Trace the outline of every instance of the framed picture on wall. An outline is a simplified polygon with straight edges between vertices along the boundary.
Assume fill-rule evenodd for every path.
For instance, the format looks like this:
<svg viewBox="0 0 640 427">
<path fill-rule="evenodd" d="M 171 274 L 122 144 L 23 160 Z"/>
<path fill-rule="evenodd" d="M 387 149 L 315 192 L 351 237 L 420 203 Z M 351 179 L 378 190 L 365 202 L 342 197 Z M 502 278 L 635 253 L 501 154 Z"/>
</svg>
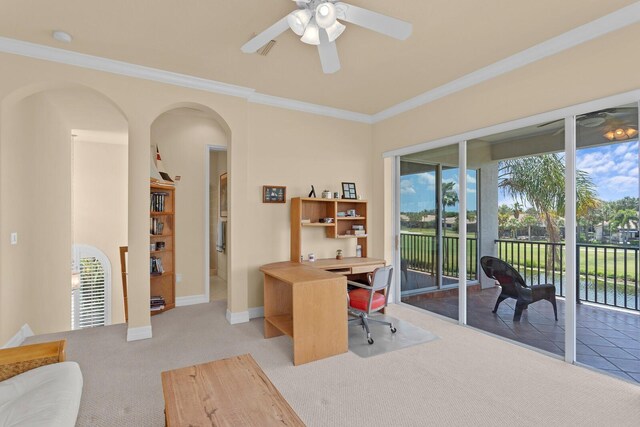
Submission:
<svg viewBox="0 0 640 427">
<path fill-rule="evenodd" d="M 267 186 L 266 184 L 263 188 L 263 203 L 286 203 L 286 186 Z"/>
<path fill-rule="evenodd" d="M 219 183 L 219 207 L 220 217 L 226 218 L 228 215 L 228 204 L 227 181 L 227 173 L 225 173 L 220 176 Z"/>
<path fill-rule="evenodd" d="M 357 199 L 356 187 L 354 183 L 343 182 L 342 185 L 343 195 L 343 199 Z"/>
</svg>

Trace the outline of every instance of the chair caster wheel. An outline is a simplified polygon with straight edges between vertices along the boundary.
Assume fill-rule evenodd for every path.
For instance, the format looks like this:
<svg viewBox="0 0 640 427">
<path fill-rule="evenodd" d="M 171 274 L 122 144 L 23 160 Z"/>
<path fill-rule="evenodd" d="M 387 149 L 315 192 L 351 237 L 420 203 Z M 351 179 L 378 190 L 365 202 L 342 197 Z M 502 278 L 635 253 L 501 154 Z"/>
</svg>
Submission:
<svg viewBox="0 0 640 427">
<path fill-rule="evenodd" d="M 368 342 L 370 345 L 374 343 L 374 340 L 372 338 L 368 338 Z"/>
<path fill-rule="evenodd" d="M 391 327 L 391 331 L 392 333 L 396 333 L 397 331 L 398 330 L 394 327 Z"/>
</svg>

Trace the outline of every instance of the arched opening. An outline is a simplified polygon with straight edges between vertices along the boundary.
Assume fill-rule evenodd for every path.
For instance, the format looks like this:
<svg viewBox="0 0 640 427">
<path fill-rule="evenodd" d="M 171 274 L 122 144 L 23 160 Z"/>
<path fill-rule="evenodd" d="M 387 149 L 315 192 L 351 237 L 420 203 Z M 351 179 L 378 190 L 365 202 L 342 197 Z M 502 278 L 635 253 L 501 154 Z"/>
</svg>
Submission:
<svg viewBox="0 0 640 427">
<path fill-rule="evenodd" d="M 230 244 L 228 231 L 229 219 L 227 184 L 231 178 L 227 165 L 227 150 L 230 139 L 229 127 L 219 115 L 206 106 L 190 103 L 174 104 L 154 120 L 151 127 L 152 154 L 158 149 L 161 155 L 163 165 L 175 182 L 175 266 L 176 306 L 227 299 L 228 291 L 228 253 Z M 151 294 L 155 292 L 152 277 Z"/>
<path fill-rule="evenodd" d="M 113 324 L 125 321 L 120 280 L 110 269 L 118 265 L 118 247 L 127 244 L 128 123 L 121 111 L 110 99 L 95 90 L 79 85 L 36 85 L 18 90 L 2 101 L 0 141 L 3 154 L 0 166 L 2 177 L 0 181 L 2 232 L 15 237 L 15 244 L 3 254 L 0 278 L 4 284 L 0 301 L 1 322 L 9 334 L 27 323 L 36 334 L 71 330 L 72 303 L 69 297 L 72 285 L 73 245 L 89 245 L 104 253 L 107 259 L 105 277 L 115 277 L 104 294 L 113 296 L 105 304 L 104 318 Z"/>
<path fill-rule="evenodd" d="M 88 245 L 74 244 L 73 249 L 71 303 L 71 329 L 74 330 L 107 325 L 111 324 L 111 264 L 105 254 L 97 248 Z"/>
</svg>

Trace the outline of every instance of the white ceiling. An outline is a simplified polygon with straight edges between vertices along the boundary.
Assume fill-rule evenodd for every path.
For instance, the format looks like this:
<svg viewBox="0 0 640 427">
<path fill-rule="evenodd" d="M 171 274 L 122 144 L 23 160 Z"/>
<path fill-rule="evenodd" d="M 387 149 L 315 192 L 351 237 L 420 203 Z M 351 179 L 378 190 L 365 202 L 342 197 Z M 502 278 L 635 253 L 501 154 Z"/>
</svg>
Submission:
<svg viewBox="0 0 640 427">
<path fill-rule="evenodd" d="M 164 0 L 65 0 L 49 1 L 27 0 L 3 0 L 0 16 L 0 36 L 12 38 L 252 88 L 262 93 L 369 114 L 373 114 L 585 24 L 634 2 L 630 0 L 484 0 L 402 0 L 351 0 L 353 4 L 412 22 L 414 33 L 407 41 L 397 41 L 350 24 L 337 42 L 343 69 L 332 75 L 323 75 L 315 47 L 305 45 L 290 31 L 277 38 L 277 44 L 267 57 L 243 54 L 239 49 L 253 34 L 261 31 L 293 9 L 296 4 L 289 0 L 196 0 L 186 1 Z M 74 35 L 74 42 L 68 45 L 53 41 L 50 33 L 57 28 Z"/>
</svg>

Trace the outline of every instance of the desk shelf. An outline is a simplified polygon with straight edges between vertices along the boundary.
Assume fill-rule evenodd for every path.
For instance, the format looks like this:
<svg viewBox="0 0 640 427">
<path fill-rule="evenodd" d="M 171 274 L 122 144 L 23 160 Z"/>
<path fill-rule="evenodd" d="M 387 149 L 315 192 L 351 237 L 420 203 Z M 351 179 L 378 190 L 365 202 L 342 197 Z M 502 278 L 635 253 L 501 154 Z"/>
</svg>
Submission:
<svg viewBox="0 0 640 427">
<path fill-rule="evenodd" d="M 368 254 L 368 242 L 367 235 L 346 235 L 348 231 L 352 230 L 354 226 L 359 226 L 367 232 L 368 228 L 368 205 L 366 200 L 299 198 L 291 198 L 291 229 L 290 260 L 299 263 L 302 255 L 302 250 L 303 230 L 307 227 L 324 229 L 326 238 L 342 240 L 340 247 L 346 246 L 344 239 L 349 239 L 348 247 L 353 245 L 353 249 L 348 249 L 348 253 L 354 251 L 358 244 L 361 248 L 361 256 L 366 258 Z M 338 217 L 338 212 L 346 213 L 352 210 L 353 216 Z M 324 218 L 334 218 L 332 223 L 323 223 L 319 221 Z M 311 221 L 303 224 L 302 219 Z"/>
<path fill-rule="evenodd" d="M 264 318 L 268 322 L 283 333 L 288 336 L 293 337 L 293 320 L 292 315 L 288 314 L 283 315 L 271 316 Z"/>
</svg>

